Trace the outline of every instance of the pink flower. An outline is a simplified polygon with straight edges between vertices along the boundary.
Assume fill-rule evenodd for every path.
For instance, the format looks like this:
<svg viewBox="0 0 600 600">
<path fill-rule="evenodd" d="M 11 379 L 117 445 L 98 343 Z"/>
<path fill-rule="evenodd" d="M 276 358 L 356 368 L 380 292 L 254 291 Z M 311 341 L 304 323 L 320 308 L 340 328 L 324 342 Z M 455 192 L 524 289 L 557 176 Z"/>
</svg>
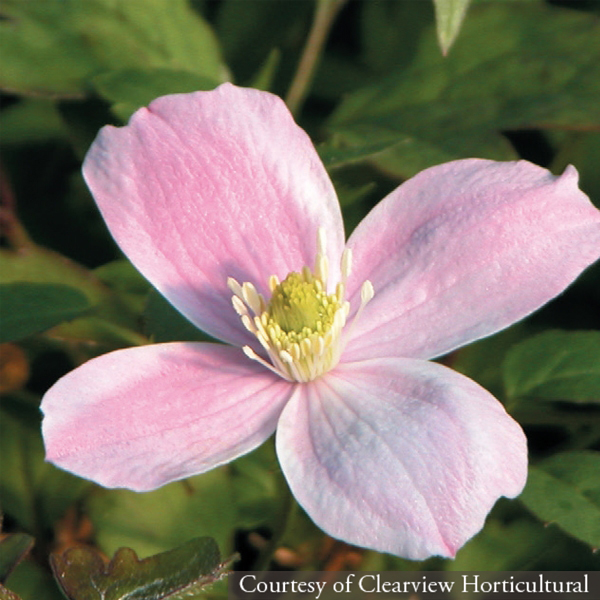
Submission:
<svg viewBox="0 0 600 600">
<path fill-rule="evenodd" d="M 434 555 L 450 557 L 481 528 L 498 496 L 516 497 L 525 485 L 527 463 L 526 439 L 521 429 L 496 399 L 472 380 L 429 360 L 510 325 L 558 294 L 600 255 L 600 214 L 577 187 L 577 172 L 571 167 L 559 178 L 528 162 L 501 163 L 469 158 L 427 169 L 399 187 L 371 211 L 346 242 L 335 191 L 307 135 L 295 123 L 281 100 L 271 94 L 226 84 L 213 91 L 161 97 L 136 113 L 125 128 L 104 127 L 88 153 L 84 166 L 84 176 L 115 239 L 132 262 L 173 305 L 200 328 L 228 344 L 168 343 L 120 350 L 89 361 L 57 382 L 43 399 L 43 430 L 49 462 L 108 487 L 149 490 L 228 462 L 260 445 L 277 429 L 276 445 L 281 467 L 298 502 L 324 531 L 351 543 L 417 560 Z"/>
</svg>

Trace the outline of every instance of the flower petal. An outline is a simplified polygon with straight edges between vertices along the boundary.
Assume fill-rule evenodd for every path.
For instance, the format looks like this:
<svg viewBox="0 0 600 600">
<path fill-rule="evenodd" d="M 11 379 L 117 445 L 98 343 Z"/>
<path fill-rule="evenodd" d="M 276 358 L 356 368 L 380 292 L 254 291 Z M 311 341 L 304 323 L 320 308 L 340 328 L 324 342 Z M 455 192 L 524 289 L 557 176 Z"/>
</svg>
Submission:
<svg viewBox="0 0 600 600">
<path fill-rule="evenodd" d="M 224 84 L 214 91 L 164 96 L 136 112 L 125 128 L 104 127 L 87 155 L 82 172 L 114 238 L 134 265 L 189 319 L 211 335 L 234 344 L 245 344 L 250 338 L 231 305 L 231 293 L 227 287 L 227 277 L 251 282 L 264 293 L 270 274 L 283 278 L 291 271 L 314 265 L 317 230 L 322 225 L 329 233 L 329 253 L 334 274 L 345 243 L 339 204 L 333 186 L 308 136 L 296 124 L 281 99 L 269 93 Z"/>
<path fill-rule="evenodd" d="M 57 382 L 45 395 L 41 408 L 45 415 L 42 429 L 46 447 L 46 458 L 61 468 L 109 487 L 124 487 L 139 491 L 154 489 L 168 482 L 203 472 L 233 459 L 253 449 L 272 434 L 283 406 L 292 392 L 293 386 L 244 356 L 241 350 L 215 344 L 191 343 L 173 343 L 131 348 L 103 355 L 86 363 Z"/>
<path fill-rule="evenodd" d="M 355 360 L 380 356 L 408 356 L 416 358 L 431 358 L 493 333 L 524 317 L 564 290 L 582 271 L 600 256 L 600 213 L 577 187 L 577 172 L 570 166 L 560 178 L 526 161 L 507 163 L 471 159 L 452 162 L 428 169 L 402 185 L 379 204 L 356 229 L 347 244 L 353 249 L 355 263 L 348 293 L 358 295 L 357 287 L 365 279 L 370 279 L 376 292 L 355 327 L 344 360 Z"/>
<path fill-rule="evenodd" d="M 501 404 L 475 382 L 439 364 L 410 359 L 377 359 L 340 366 L 320 379 L 298 389 L 283 411 L 277 430 L 277 451 L 281 465 L 296 498 L 318 525 L 331 535 L 354 544 L 419 560 L 432 555 L 451 556 L 482 527 L 486 516 L 499 496 L 515 497 L 525 485 L 527 469 L 526 439 L 520 427 L 505 411 Z"/>
</svg>

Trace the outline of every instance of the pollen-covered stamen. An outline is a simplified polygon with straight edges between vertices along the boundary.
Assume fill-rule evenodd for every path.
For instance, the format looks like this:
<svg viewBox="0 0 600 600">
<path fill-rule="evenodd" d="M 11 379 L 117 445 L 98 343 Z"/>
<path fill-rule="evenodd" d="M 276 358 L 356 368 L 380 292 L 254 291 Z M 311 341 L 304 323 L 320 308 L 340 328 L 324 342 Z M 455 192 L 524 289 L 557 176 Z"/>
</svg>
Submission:
<svg viewBox="0 0 600 600">
<path fill-rule="evenodd" d="M 271 295 L 268 304 L 252 283 L 246 282 L 241 285 L 230 277 L 228 285 L 233 294 L 232 302 L 245 327 L 254 334 L 268 355 L 270 363 L 249 347 L 244 347 L 245 354 L 290 381 L 311 381 L 334 367 L 338 363 L 342 351 L 341 334 L 351 307 L 345 299 L 346 282 L 351 269 L 351 251 L 347 248 L 342 255 L 341 264 L 342 280 L 336 285 L 334 294 L 327 293 L 328 262 L 325 250 L 325 232 L 321 228 L 318 233 L 317 252 L 314 269 L 305 266 L 301 273 L 291 272 L 282 283 L 274 274 L 269 278 L 268 285 Z M 354 322 L 364 306 L 373 296 L 373 287 L 367 280 L 361 288 L 361 305 L 353 321 Z"/>
</svg>

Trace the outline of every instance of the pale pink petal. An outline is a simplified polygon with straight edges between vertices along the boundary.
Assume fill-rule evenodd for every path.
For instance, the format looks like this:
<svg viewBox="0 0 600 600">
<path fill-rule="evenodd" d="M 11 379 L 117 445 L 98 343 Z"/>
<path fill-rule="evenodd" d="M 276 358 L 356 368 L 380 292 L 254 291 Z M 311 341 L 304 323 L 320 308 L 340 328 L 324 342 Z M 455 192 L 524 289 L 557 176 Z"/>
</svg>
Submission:
<svg viewBox="0 0 600 600">
<path fill-rule="evenodd" d="M 161 97 L 136 113 L 125 128 L 104 127 L 89 152 L 82 171 L 113 236 L 134 265 L 189 319 L 211 335 L 234 344 L 248 343 L 249 337 L 232 308 L 226 282 L 228 277 L 251 282 L 264 292 L 271 273 L 283 278 L 292 270 L 299 270 L 305 265 L 314 266 L 318 226 L 326 228 L 333 271 L 336 275 L 345 237 L 337 197 L 328 176 L 308 136 L 296 124 L 281 99 L 269 93 L 224 84 L 214 91 Z"/>
<path fill-rule="evenodd" d="M 353 544 L 418 560 L 434 555 L 450 557 L 483 526 L 486 515 L 500 496 L 515 497 L 525 485 L 527 469 L 526 439 L 520 427 L 505 411 L 501 404 L 476 383 L 441 365 L 413 359 L 376 359 L 341 366 L 319 379 L 298 389 L 284 409 L 277 430 L 277 450 L 281 466 L 295 496 L 317 525 L 332 536 Z"/>
<path fill-rule="evenodd" d="M 58 381 L 45 395 L 41 408 L 44 413 L 43 430 L 47 460 L 64 469 L 108 487 L 123 487 L 139 491 L 154 489 L 166 483 L 202 472 L 227 462 L 255 448 L 274 432 L 279 413 L 294 389 L 292 385 L 246 357 L 240 349 L 214 344 L 174 343 L 130 348 L 103 355 L 86 363 Z"/>
<path fill-rule="evenodd" d="M 356 229 L 348 243 L 354 254 L 354 270 L 348 286 L 355 306 L 359 304 L 357 287 L 366 278 L 373 283 L 375 295 L 352 332 L 353 338 L 343 360 L 386 356 L 435 357 L 476 339 L 489 335 L 524 317 L 560 293 L 588 266 L 600 256 L 600 213 L 577 187 L 578 173 L 570 166 L 561 177 L 555 177 L 546 170 L 525 161 L 501 163 L 486 160 L 468 159 L 449 163 L 427 169 L 402 185 L 379 204 Z"/>
</svg>

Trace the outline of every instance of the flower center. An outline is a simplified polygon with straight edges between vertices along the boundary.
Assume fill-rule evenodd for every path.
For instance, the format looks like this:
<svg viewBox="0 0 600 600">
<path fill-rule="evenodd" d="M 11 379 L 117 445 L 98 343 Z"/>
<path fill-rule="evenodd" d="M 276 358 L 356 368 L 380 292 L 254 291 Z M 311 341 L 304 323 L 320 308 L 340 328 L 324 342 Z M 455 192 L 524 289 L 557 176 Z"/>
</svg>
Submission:
<svg viewBox="0 0 600 600">
<path fill-rule="evenodd" d="M 270 325 L 278 325 L 284 334 L 291 338 L 296 337 L 300 339 L 307 337 L 313 332 L 328 330 L 332 325 L 336 310 L 342 306 L 335 295 L 328 295 L 323 289 L 321 281 L 313 278 L 309 271 L 302 274 L 291 272 L 281 284 L 277 285 L 273 291 L 267 310 Z"/>
<path fill-rule="evenodd" d="M 328 263 L 325 253 L 325 232 L 320 228 L 318 236 L 318 250 L 314 269 L 305 266 L 301 273 L 291 272 L 281 284 L 276 276 L 269 277 L 269 287 L 272 294 L 268 304 L 252 283 L 246 282 L 241 285 L 230 277 L 227 284 L 233 293 L 232 303 L 246 328 L 255 335 L 268 355 L 270 362 L 257 355 L 248 345 L 243 348 L 244 352 L 287 380 L 303 382 L 311 381 L 336 366 L 339 361 L 343 348 L 341 336 L 350 308 L 345 296 L 346 281 L 350 271 L 351 253 L 347 248 L 342 255 L 342 281 L 337 284 L 335 293 L 327 294 Z M 373 296 L 373 288 L 369 281 L 365 281 L 362 286 L 360 311 Z"/>
</svg>

